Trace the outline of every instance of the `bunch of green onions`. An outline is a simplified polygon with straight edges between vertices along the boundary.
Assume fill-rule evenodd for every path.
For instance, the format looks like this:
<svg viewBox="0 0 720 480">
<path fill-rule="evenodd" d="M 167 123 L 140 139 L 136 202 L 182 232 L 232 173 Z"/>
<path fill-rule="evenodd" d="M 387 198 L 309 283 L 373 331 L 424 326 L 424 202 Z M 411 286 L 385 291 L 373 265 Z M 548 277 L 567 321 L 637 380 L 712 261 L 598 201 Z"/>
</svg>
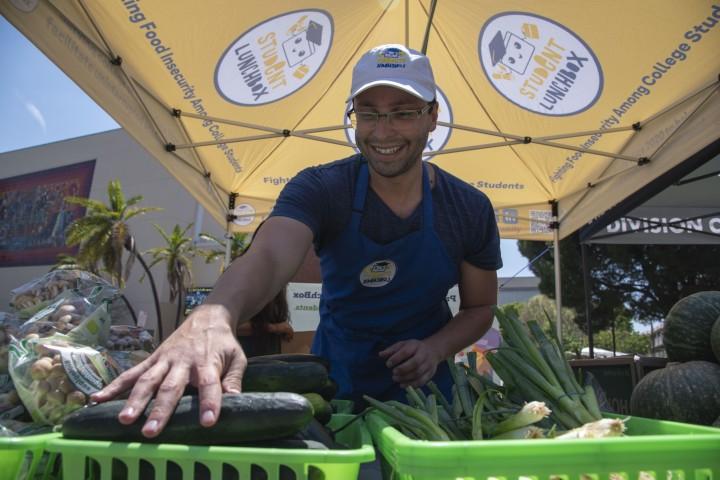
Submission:
<svg viewBox="0 0 720 480">
<path fill-rule="evenodd" d="M 527 321 L 527 330 L 519 319 L 496 308 L 495 314 L 500 323 L 503 335 L 503 342 L 500 348 L 486 354 L 487 359 L 495 371 L 503 381 L 510 394 L 514 393 L 525 399 L 544 402 L 552 411 L 550 418 L 562 429 L 568 430 L 602 419 L 595 392 L 591 385 L 581 386 L 576 379 L 557 342 L 546 335 L 535 320 Z"/>
<path fill-rule="evenodd" d="M 410 387 L 406 388 L 408 404 L 395 401 L 382 402 L 368 396 L 363 397 L 369 404 L 381 412 L 392 425 L 411 438 L 431 441 L 496 439 L 509 438 L 544 438 L 544 431 L 536 427 L 529 428 L 534 424 L 546 418 L 552 412 L 541 402 L 513 403 L 506 397 L 503 387 L 496 384 L 489 379 L 477 373 L 476 366 L 476 353 L 471 351 L 468 355 L 468 366 L 447 360 L 455 383 L 452 388 L 453 396 L 451 400 L 446 399 L 433 382 L 428 382 L 429 393 Z"/>
</svg>

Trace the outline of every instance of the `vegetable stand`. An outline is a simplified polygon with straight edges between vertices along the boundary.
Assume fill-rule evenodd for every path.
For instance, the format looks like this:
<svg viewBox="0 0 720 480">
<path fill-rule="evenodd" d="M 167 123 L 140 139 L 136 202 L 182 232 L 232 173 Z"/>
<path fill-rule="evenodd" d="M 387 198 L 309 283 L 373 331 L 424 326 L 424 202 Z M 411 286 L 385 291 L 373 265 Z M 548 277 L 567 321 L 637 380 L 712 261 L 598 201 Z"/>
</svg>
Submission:
<svg viewBox="0 0 720 480">
<path fill-rule="evenodd" d="M 441 442 L 413 440 L 389 425 L 380 413 L 372 413 L 367 416 L 366 422 L 381 457 L 386 478 L 394 480 L 482 480 L 491 477 L 500 477 L 508 480 L 523 477 L 538 479 L 560 478 L 564 479 L 663 480 L 667 479 L 700 480 L 720 479 L 720 429 L 679 423 L 631 417 L 626 424 L 630 436 L 610 438 L 570 440 L 545 439 L 517 440 L 455 441 Z"/>
<path fill-rule="evenodd" d="M 210 447 L 169 444 L 153 444 L 55 439 L 47 443 L 46 450 L 61 454 L 63 479 L 83 479 L 95 474 L 97 478 L 136 480 L 143 478 L 165 479 L 170 478 L 220 480 L 224 478 L 266 478 L 270 480 L 293 478 L 297 480 L 323 479 L 356 479 L 361 463 L 373 461 L 375 456 L 370 435 L 362 421 L 355 421 L 337 433 L 336 441 L 350 448 L 345 450 L 294 450 L 271 448 L 216 446 Z M 335 414 L 328 426 L 332 429 L 338 429 L 353 419 L 353 415 Z"/>
</svg>

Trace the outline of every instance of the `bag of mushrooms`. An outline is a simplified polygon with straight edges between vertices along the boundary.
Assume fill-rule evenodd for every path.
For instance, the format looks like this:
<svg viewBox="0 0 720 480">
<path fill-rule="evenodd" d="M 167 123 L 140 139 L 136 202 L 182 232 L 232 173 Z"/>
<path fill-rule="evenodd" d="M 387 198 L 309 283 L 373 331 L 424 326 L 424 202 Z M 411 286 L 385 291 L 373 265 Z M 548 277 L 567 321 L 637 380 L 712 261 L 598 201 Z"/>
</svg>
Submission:
<svg viewBox="0 0 720 480">
<path fill-rule="evenodd" d="M 89 395 L 101 389 L 118 375 L 118 368 L 101 346 L 107 341 L 111 321 L 108 311 L 108 302 L 104 301 L 91 311 L 85 311 L 75 326 L 71 316 L 78 310 L 63 309 L 69 303 L 63 303 L 64 298 L 60 298 L 37 316 L 48 317 L 66 316 L 70 318 L 57 322 L 73 324 L 73 328 L 66 327 L 54 328 L 52 334 L 43 337 L 40 333 L 26 333 L 24 337 L 11 339 L 9 350 L 9 371 L 19 397 L 35 423 L 46 425 L 58 425 L 70 413 L 88 403 Z"/>
</svg>

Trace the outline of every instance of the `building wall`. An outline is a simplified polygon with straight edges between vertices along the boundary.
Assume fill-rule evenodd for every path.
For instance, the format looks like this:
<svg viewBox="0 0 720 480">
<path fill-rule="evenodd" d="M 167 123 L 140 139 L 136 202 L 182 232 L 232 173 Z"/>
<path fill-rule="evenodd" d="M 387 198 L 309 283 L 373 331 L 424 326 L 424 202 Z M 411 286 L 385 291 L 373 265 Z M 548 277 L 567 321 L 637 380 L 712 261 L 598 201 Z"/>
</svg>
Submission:
<svg viewBox="0 0 720 480">
<path fill-rule="evenodd" d="M 526 302 L 532 297 L 539 294 L 539 285 L 540 279 L 537 277 L 513 277 L 515 278 L 500 277 L 498 280 L 499 289 L 498 304 L 502 305 L 519 302 Z"/>
<path fill-rule="evenodd" d="M 90 197 L 107 203 L 107 186 L 110 180 L 120 179 L 126 199 L 139 194 L 144 197 L 139 206 L 161 207 L 163 211 L 155 212 L 133 218 L 129 222 L 138 250 L 143 251 L 166 244 L 153 226 L 154 222 L 169 232 L 177 223 L 183 227 L 195 221 L 197 202 L 164 168 L 122 130 L 110 131 L 0 154 L 0 178 L 6 178 L 90 160 L 96 160 Z M 11 290 L 48 272 L 50 265 L 0 268 L 0 312 L 8 309 Z M 148 280 L 138 282 L 142 274 L 141 266 L 136 262 L 124 293 L 137 312 L 144 311 L 148 318 L 148 326 L 154 328 L 156 324 L 155 309 Z M 194 266 L 195 283 L 199 285 L 212 285 L 219 274 L 219 264 L 206 265 L 203 260 L 196 260 Z M 169 296 L 169 288 L 165 276 L 164 265 L 161 261 L 152 271 L 161 301 L 167 303 Z M 204 215 L 202 230 L 222 238 L 224 229 L 208 215 Z M 173 327 L 175 310 L 172 305 L 165 304 L 162 309 L 168 311 L 163 314 L 166 333 Z"/>
</svg>

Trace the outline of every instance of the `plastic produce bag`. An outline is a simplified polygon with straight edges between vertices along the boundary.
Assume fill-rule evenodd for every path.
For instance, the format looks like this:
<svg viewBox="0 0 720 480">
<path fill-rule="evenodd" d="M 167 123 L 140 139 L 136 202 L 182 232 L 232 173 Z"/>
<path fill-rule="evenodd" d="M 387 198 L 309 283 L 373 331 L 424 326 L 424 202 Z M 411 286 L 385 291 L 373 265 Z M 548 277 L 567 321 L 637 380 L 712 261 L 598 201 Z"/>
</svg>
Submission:
<svg viewBox="0 0 720 480">
<path fill-rule="evenodd" d="M 20 398 L 35 422 L 42 425 L 58 425 L 71 412 L 86 405 L 89 400 L 89 395 L 101 389 L 118 375 L 118 369 L 108 355 L 88 346 L 74 342 L 67 335 L 57 334 L 46 338 L 12 339 L 10 351 L 10 373 Z"/>
<path fill-rule="evenodd" d="M 109 338 L 105 345 L 108 350 L 110 355 L 117 364 L 121 371 L 129 369 L 146 359 L 154 350 L 156 346 L 151 331 L 141 327 L 126 325 L 111 325 Z"/>
<path fill-rule="evenodd" d="M 83 290 L 99 286 L 112 290 L 112 294 L 117 293 L 117 289 L 105 280 L 98 276 L 82 270 L 54 270 L 21 286 L 11 290 L 10 304 L 22 318 L 30 318 L 35 313 L 52 302 L 57 296 L 67 290 Z"/>
<path fill-rule="evenodd" d="M 8 347 L 10 342 L 11 336 L 17 336 L 17 333 L 22 321 L 17 315 L 0 311 L 0 376 L 8 374 Z M 0 378 L 0 384 L 2 384 L 2 378 Z"/>
<path fill-rule="evenodd" d="M 134 351 L 143 350 L 150 353 L 154 351 L 155 347 L 153 336 L 151 332 L 144 328 L 135 326 L 125 325 L 111 325 L 110 330 L 109 338 L 105 345 L 108 350 L 125 351 Z"/>
<path fill-rule="evenodd" d="M 68 335 L 72 341 L 91 346 L 105 345 L 109 337 L 110 325 L 112 320 L 108 313 L 108 305 L 110 301 L 106 298 L 109 291 L 104 287 L 95 287 L 85 294 L 78 290 L 69 290 L 62 293 L 50 304 L 35 314 L 21 326 L 18 333 L 19 338 L 26 338 L 47 337 L 59 333 Z"/>
</svg>

